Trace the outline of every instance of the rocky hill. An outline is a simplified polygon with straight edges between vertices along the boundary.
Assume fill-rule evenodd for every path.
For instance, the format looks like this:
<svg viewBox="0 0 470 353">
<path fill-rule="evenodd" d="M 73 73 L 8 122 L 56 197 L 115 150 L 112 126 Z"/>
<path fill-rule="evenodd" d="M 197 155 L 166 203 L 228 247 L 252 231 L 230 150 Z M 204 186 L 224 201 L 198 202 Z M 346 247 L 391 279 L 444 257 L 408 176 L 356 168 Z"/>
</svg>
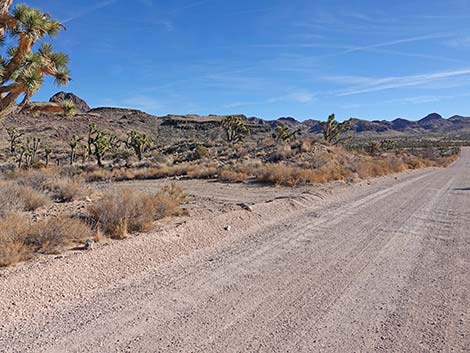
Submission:
<svg viewBox="0 0 470 353">
<path fill-rule="evenodd" d="M 50 99 L 54 102 L 58 102 L 64 99 L 71 99 L 82 112 L 74 116 L 64 116 L 59 114 L 19 115 L 12 115 L 2 123 L 5 127 L 14 126 L 31 135 L 40 136 L 45 141 L 62 141 L 65 145 L 73 134 L 84 136 L 90 123 L 95 123 L 101 128 L 112 132 L 121 137 L 125 136 L 128 131 L 133 130 L 144 132 L 154 137 L 160 145 L 209 141 L 223 137 L 221 122 L 225 116 L 213 115 L 206 116 L 192 115 L 176 115 L 154 116 L 138 110 L 106 107 L 90 109 L 87 103 L 76 95 L 69 93 L 60 92 Z M 437 113 L 433 113 L 418 121 L 411 121 L 401 118 L 390 121 L 371 121 L 359 119 L 352 119 L 352 130 L 356 139 L 367 138 L 375 138 L 435 136 L 440 137 L 444 136 L 464 140 L 470 140 L 470 117 L 456 116 L 446 119 Z M 319 120 L 310 119 L 301 122 L 291 117 L 284 117 L 274 120 L 266 120 L 255 117 L 240 116 L 246 119 L 251 131 L 251 138 L 257 139 L 269 137 L 277 126 L 285 125 L 292 129 L 300 130 L 304 136 L 317 136 L 323 132 Z M 5 129 L 0 129 L 0 140 L 6 143 L 6 136 Z"/>
<path fill-rule="evenodd" d="M 58 93 L 51 97 L 49 101 L 49 102 L 56 103 L 60 103 L 64 101 L 64 100 L 68 100 L 72 101 L 80 112 L 84 113 L 89 112 L 90 108 L 86 102 L 84 100 L 72 93 L 60 92 L 58 92 Z"/>
</svg>

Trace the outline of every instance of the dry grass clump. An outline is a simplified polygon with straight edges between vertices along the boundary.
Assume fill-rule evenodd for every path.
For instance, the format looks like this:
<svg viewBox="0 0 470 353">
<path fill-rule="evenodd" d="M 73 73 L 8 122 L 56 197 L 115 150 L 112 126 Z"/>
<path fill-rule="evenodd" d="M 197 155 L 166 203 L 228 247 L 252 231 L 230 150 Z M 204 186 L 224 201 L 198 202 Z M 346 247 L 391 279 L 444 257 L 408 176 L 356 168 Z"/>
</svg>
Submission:
<svg viewBox="0 0 470 353">
<path fill-rule="evenodd" d="M 24 185 L 20 185 L 15 182 L 9 181 L 0 182 L 0 216 L 4 215 L 10 212 L 19 211 L 33 211 L 43 206 L 47 205 L 52 201 L 45 195 L 35 190 L 30 186 Z"/>
<path fill-rule="evenodd" d="M 58 254 L 86 240 L 94 238 L 94 234 L 90 227 L 80 221 L 68 218 L 53 218 L 34 223 L 29 219 L 14 213 L 11 213 L 0 219 L 0 267 L 10 266 L 30 258 L 36 253 L 45 254 Z"/>
<path fill-rule="evenodd" d="M 5 217 L 0 219 L 0 267 L 4 267 L 16 264 L 17 263 L 26 260 L 31 257 L 32 253 L 31 249 L 26 245 L 25 240 L 26 235 L 30 227 L 30 223 L 27 219 L 16 214 L 10 214 Z"/>
<path fill-rule="evenodd" d="M 54 168 L 49 169 L 33 170 L 18 170 L 8 173 L 6 177 L 15 182 L 19 185 L 31 188 L 37 192 L 45 194 L 57 202 L 69 202 L 85 196 L 88 194 L 88 190 L 84 185 L 82 180 L 76 176 L 66 176 L 70 172 L 66 170 L 65 176 L 62 169 Z"/>
<path fill-rule="evenodd" d="M 88 192 L 82 182 L 75 178 L 61 178 L 59 179 L 55 179 L 49 182 L 45 187 L 48 193 L 50 193 L 53 199 L 58 202 L 70 202 L 86 196 Z"/>
<path fill-rule="evenodd" d="M 199 166 L 194 166 L 194 168 L 190 170 L 188 170 L 187 175 L 189 178 L 200 179 L 209 179 L 217 177 L 219 173 L 219 168 L 213 165 L 201 165 Z"/>
<path fill-rule="evenodd" d="M 78 220 L 67 218 L 50 218 L 52 219 L 43 220 L 33 224 L 24 239 L 26 245 L 34 252 L 44 254 L 58 254 L 75 245 L 81 243 L 86 240 L 94 238 L 94 234 L 90 227 Z"/>
<path fill-rule="evenodd" d="M 223 170 L 220 174 L 219 176 L 219 180 L 227 182 L 232 182 L 236 183 L 238 182 L 242 182 L 252 177 L 253 176 L 248 173 L 248 171 L 236 170 Z"/>
<path fill-rule="evenodd" d="M 316 170 L 308 169 L 298 167 L 288 166 L 280 163 L 278 164 L 269 164 L 262 167 L 255 171 L 255 178 L 259 181 L 272 183 L 277 185 L 288 186 L 293 186 L 325 182 L 325 175 Z"/>
<path fill-rule="evenodd" d="M 89 207 L 89 213 L 96 223 L 98 229 L 108 236 L 115 239 L 122 239 L 127 237 L 129 233 L 136 232 L 146 231 L 150 229 L 154 221 L 169 216 L 181 214 L 181 204 L 185 202 L 185 193 L 178 187 L 173 185 L 163 189 L 158 193 L 154 195 L 150 195 L 129 189 L 117 189 L 109 192 L 96 203 Z"/>
<path fill-rule="evenodd" d="M 175 184 L 171 184 L 162 188 L 155 196 L 155 219 L 161 219 L 167 217 L 184 215 L 185 211 L 180 206 L 187 202 L 187 196 L 188 196 L 184 190 Z"/>
<path fill-rule="evenodd" d="M 85 180 L 88 182 L 115 181 L 143 180 L 150 179 L 159 179 L 168 177 L 183 176 L 197 169 L 195 165 L 183 164 L 182 165 L 170 166 L 152 167 L 137 169 L 119 169 L 111 170 L 101 169 L 90 171 L 85 174 Z"/>
</svg>

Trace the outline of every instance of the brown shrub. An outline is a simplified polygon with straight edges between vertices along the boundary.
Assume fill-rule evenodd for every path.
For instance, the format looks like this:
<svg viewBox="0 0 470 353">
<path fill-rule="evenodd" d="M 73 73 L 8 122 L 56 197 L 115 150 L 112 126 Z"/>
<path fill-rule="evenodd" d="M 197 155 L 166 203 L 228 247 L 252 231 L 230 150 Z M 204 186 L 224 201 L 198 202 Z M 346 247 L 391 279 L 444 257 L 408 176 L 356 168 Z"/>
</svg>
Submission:
<svg viewBox="0 0 470 353">
<path fill-rule="evenodd" d="M 200 145 L 195 148 L 193 156 L 194 159 L 202 159 L 209 155 L 209 150 L 204 146 Z"/>
<path fill-rule="evenodd" d="M 79 198 L 86 196 L 87 192 L 84 186 L 78 179 L 66 178 L 62 178 L 60 179 L 56 179 L 48 183 L 46 187 L 49 192 L 54 200 L 58 202 L 70 202 Z"/>
<path fill-rule="evenodd" d="M 191 170 L 189 170 L 187 174 L 189 178 L 202 179 L 206 179 L 215 178 L 218 174 L 219 171 L 217 167 L 213 166 L 194 166 L 196 167 Z"/>
<path fill-rule="evenodd" d="M 8 177 L 19 185 L 32 188 L 37 192 L 50 195 L 51 198 L 59 202 L 69 202 L 77 198 L 85 195 L 86 191 L 81 179 L 76 176 L 64 176 L 68 174 L 72 175 L 77 172 L 72 169 L 66 169 L 50 168 L 52 169 L 30 170 L 25 170 L 15 171 L 9 174 Z"/>
<path fill-rule="evenodd" d="M 185 195 L 181 189 L 174 185 L 163 188 L 160 192 L 155 195 L 150 195 L 129 189 L 114 190 L 108 193 L 95 204 L 89 207 L 90 214 L 96 223 L 97 227 L 106 235 L 116 239 L 122 239 L 127 237 L 128 233 L 145 231 L 149 230 L 155 220 L 169 216 L 179 214 L 181 205 L 185 200 Z"/>
<path fill-rule="evenodd" d="M 166 217 L 177 216 L 182 215 L 185 211 L 180 208 L 187 200 L 187 194 L 183 190 L 175 184 L 170 184 L 170 185 L 163 187 L 162 190 L 155 195 L 155 219 L 161 219 Z"/>
<path fill-rule="evenodd" d="M 0 267 L 10 266 L 30 258 L 32 252 L 30 248 L 26 245 L 25 240 L 26 235 L 30 227 L 30 223 L 27 219 L 16 214 L 10 214 L 0 220 Z"/>
<path fill-rule="evenodd" d="M 257 169 L 255 176 L 257 180 L 285 186 L 294 186 L 306 184 L 312 184 L 318 182 L 322 182 L 321 174 L 314 170 L 306 169 L 284 165 L 285 164 L 270 164 Z"/>
<path fill-rule="evenodd" d="M 250 174 L 244 171 L 223 170 L 220 174 L 219 179 L 226 182 L 233 182 L 237 183 L 238 182 L 242 182 L 250 178 Z"/>
<path fill-rule="evenodd" d="M 58 174 L 58 170 L 54 169 L 43 169 L 37 170 L 32 169 L 28 170 L 16 170 L 12 171 L 6 175 L 9 179 L 13 180 L 20 185 L 29 186 L 35 190 L 41 192 L 45 190 L 45 186 L 49 183 L 51 179 L 55 178 Z"/>
<path fill-rule="evenodd" d="M 10 181 L 11 182 L 0 182 L 0 216 L 4 215 L 10 212 L 17 211 L 33 211 L 40 207 L 44 206 L 50 203 L 50 199 L 45 195 L 33 189 L 32 187 L 18 184 Z"/>
<path fill-rule="evenodd" d="M 86 240 L 90 239 L 94 239 L 94 234 L 90 227 L 78 220 L 67 218 L 50 218 L 52 219 L 43 220 L 33 224 L 25 238 L 25 244 L 35 252 L 45 254 L 58 254 L 69 248 Z"/>
<path fill-rule="evenodd" d="M 137 169 L 117 169 L 112 171 L 103 169 L 90 171 L 86 173 L 85 178 L 86 182 L 113 181 L 143 180 L 150 179 L 148 180 L 170 177 L 186 175 L 197 168 L 195 166 L 187 164 L 181 164 L 183 165 L 169 166 L 153 167 Z"/>
</svg>

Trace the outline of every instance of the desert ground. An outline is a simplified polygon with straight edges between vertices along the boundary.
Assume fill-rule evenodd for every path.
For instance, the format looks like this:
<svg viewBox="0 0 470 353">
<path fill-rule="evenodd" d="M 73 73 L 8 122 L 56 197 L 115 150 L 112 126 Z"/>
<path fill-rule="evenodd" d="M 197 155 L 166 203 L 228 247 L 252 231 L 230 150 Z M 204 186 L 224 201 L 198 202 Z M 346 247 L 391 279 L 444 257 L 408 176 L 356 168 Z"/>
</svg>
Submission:
<svg viewBox="0 0 470 353">
<path fill-rule="evenodd" d="M 194 180 L 176 181 L 189 192 L 189 217 L 166 220 L 152 233 L 102 245 L 89 252 L 71 251 L 59 256 L 49 256 L 0 270 L 0 352 L 382 352 L 468 352 L 470 348 L 470 232 L 470 149 L 464 148 L 460 159 L 447 169 L 427 168 L 348 184 L 344 183 L 288 188 Z M 169 181 L 131 181 L 118 185 L 150 191 Z M 108 188 L 105 182 L 97 187 Z"/>
</svg>

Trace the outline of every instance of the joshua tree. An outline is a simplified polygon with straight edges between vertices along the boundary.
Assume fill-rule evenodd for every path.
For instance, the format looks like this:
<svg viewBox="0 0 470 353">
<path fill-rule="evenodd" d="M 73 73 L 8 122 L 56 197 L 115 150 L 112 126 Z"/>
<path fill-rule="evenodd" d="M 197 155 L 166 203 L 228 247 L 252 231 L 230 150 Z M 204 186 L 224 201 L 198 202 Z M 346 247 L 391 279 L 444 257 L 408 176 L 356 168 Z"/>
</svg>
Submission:
<svg viewBox="0 0 470 353">
<path fill-rule="evenodd" d="M 323 129 L 323 134 L 325 141 L 330 144 L 335 145 L 350 138 L 351 137 L 343 137 L 344 133 L 351 129 L 351 123 L 352 119 L 346 121 L 341 123 L 335 120 L 335 115 L 331 114 L 326 122 L 322 122 L 320 123 Z"/>
<path fill-rule="evenodd" d="M 8 140 L 10 144 L 10 153 L 12 153 L 12 154 L 16 152 L 16 149 L 20 143 L 20 139 L 24 134 L 25 133 L 21 131 L 14 127 L 9 127 L 11 128 L 7 128 Z"/>
<path fill-rule="evenodd" d="M 89 157 L 89 151 L 86 145 L 81 145 L 80 147 L 82 159 L 82 164 L 86 164 L 85 163 Z"/>
<path fill-rule="evenodd" d="M 76 136 L 78 135 L 73 134 L 71 139 L 69 143 L 70 149 L 70 165 L 73 165 L 76 160 L 77 152 L 77 148 L 79 144 L 79 142 L 83 139 L 79 137 Z"/>
<path fill-rule="evenodd" d="M 32 167 L 36 159 L 37 153 L 38 153 L 41 141 L 40 138 L 33 137 L 32 139 L 28 137 L 25 143 L 21 144 L 18 153 L 17 158 L 18 168 L 22 167 L 24 160 L 26 168 Z"/>
<path fill-rule="evenodd" d="M 48 167 L 50 159 L 50 155 L 51 155 L 53 151 L 51 147 L 46 146 L 44 150 L 45 156 L 45 166 Z"/>
<path fill-rule="evenodd" d="M 70 100 L 64 100 L 61 102 L 61 106 L 63 110 L 63 113 L 67 116 L 71 116 L 75 115 L 78 111 L 78 110 L 75 104 Z"/>
<path fill-rule="evenodd" d="M 89 127 L 88 142 L 88 155 L 94 155 L 97 161 L 98 166 L 102 167 L 103 165 L 102 160 L 104 156 L 108 151 L 118 149 L 121 143 L 119 139 L 115 135 L 109 134 L 105 132 L 98 129 L 96 124 L 92 123 Z"/>
<path fill-rule="evenodd" d="M 369 141 L 371 142 L 368 142 L 365 149 L 366 149 L 367 153 L 368 153 L 373 156 L 376 156 L 379 152 L 381 149 L 381 145 L 379 142 L 373 141 Z"/>
<path fill-rule="evenodd" d="M 45 76 L 53 76 L 57 85 L 65 85 L 69 82 L 70 76 L 67 68 L 69 57 L 62 53 L 54 52 L 52 45 L 46 42 L 37 47 L 38 42 L 47 36 L 54 37 L 64 28 L 62 24 L 40 10 L 32 8 L 22 4 L 16 6 L 10 11 L 13 0 L 0 0 L 0 38 L 4 40 L 6 36 L 16 41 L 17 45 L 4 50 L 4 54 L 0 62 L 0 118 L 17 109 L 16 100 L 23 95 L 20 107 L 25 108 L 30 102 L 31 97 L 38 91 L 42 84 Z M 3 40 L 0 45 L 5 45 Z"/>
<path fill-rule="evenodd" d="M 143 154 L 152 144 L 153 143 L 151 139 L 145 134 L 141 134 L 135 131 L 132 131 L 128 133 L 128 137 L 126 143 L 126 147 L 133 150 L 140 161 L 143 159 Z"/>
<path fill-rule="evenodd" d="M 236 143 L 242 141 L 244 137 L 250 133 L 249 129 L 246 125 L 244 119 L 238 116 L 228 116 L 222 120 L 222 126 L 226 133 L 227 141 L 229 142 Z"/>
<path fill-rule="evenodd" d="M 281 125 L 277 127 L 273 136 L 278 142 L 281 141 L 285 142 L 290 140 L 296 136 L 301 134 L 300 129 L 294 130 L 296 131 L 291 131 L 288 127 L 284 125 Z"/>
</svg>

